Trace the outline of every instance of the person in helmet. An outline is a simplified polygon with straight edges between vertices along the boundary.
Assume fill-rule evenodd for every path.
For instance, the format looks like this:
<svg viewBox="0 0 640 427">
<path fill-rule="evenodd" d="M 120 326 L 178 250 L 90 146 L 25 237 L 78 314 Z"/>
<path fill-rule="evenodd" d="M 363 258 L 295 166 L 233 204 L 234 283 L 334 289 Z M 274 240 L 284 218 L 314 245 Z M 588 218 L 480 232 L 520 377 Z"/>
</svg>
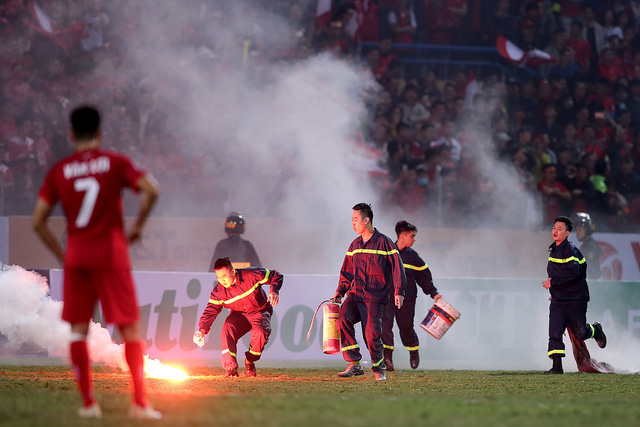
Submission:
<svg viewBox="0 0 640 427">
<path fill-rule="evenodd" d="M 209 268 L 209 272 L 214 272 L 214 267 L 215 261 L 219 258 L 227 257 L 231 259 L 234 268 L 262 267 L 257 253 L 253 245 L 250 241 L 246 240 L 241 237 L 245 230 L 245 220 L 242 214 L 238 212 L 232 212 L 227 217 L 225 223 L 225 231 L 228 237 L 219 241 L 216 246 L 214 252 Z"/>
<path fill-rule="evenodd" d="M 587 278 L 589 279 L 596 280 L 601 278 L 600 257 L 602 254 L 602 250 L 596 241 L 592 236 L 595 227 L 588 213 L 579 212 L 572 215 L 576 230 L 576 237 L 581 243 L 580 250 L 583 254 L 589 263 L 589 269 L 587 273 Z"/>
</svg>

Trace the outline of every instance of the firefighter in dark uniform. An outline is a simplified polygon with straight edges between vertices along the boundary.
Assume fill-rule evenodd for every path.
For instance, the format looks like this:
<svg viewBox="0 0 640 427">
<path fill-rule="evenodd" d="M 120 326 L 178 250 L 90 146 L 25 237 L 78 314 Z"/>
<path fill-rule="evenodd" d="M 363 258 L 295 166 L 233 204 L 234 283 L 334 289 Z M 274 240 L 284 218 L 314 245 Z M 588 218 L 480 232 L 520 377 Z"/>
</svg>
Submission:
<svg viewBox="0 0 640 427">
<path fill-rule="evenodd" d="M 604 348 L 606 344 L 606 337 L 599 323 L 586 324 L 586 315 L 589 298 L 589 291 L 586 279 L 587 263 L 581 252 L 567 239 L 572 229 L 572 221 L 563 215 L 555 219 L 552 231 L 554 243 L 550 245 L 547 269 L 548 277 L 543 283 L 544 288 L 550 290 L 549 334 L 548 355 L 553 361 L 553 367 L 544 373 L 551 374 L 563 374 L 562 359 L 565 355 L 565 348 L 562 337 L 567 325 L 571 328 L 577 339 L 583 341 L 589 338 L 594 338 L 600 348 Z"/>
<path fill-rule="evenodd" d="M 259 360 L 271 332 L 271 319 L 273 308 L 279 303 L 279 294 L 283 281 L 283 275 L 276 271 L 263 268 L 254 268 L 234 269 L 229 258 L 218 258 L 214 264 L 214 270 L 219 284 L 212 290 L 209 301 L 199 321 L 199 329 L 194 335 L 193 341 L 201 348 L 204 344 L 204 335 L 208 334 L 215 319 L 225 307 L 230 309 L 230 314 L 226 319 L 221 332 L 222 364 L 226 371 L 225 377 L 238 377 L 238 364 L 236 359 L 237 349 L 237 344 L 241 337 L 250 332 L 251 337 L 249 349 L 245 354 L 246 377 L 256 377 L 255 361 Z M 270 291 L 267 296 L 261 285 L 270 285 Z"/>
<path fill-rule="evenodd" d="M 431 271 L 428 266 L 412 247 L 414 243 L 417 230 L 415 226 L 403 220 L 396 224 L 395 229 L 397 236 L 396 245 L 399 251 L 405 270 L 407 286 L 405 292 L 405 298 L 402 307 L 398 308 L 393 304 L 386 305 L 382 323 L 382 337 L 384 348 L 384 363 L 387 371 L 394 371 L 392 354 L 394 349 L 394 340 L 393 329 L 394 317 L 397 322 L 402 343 L 410 352 L 410 365 L 412 369 L 417 369 L 420 361 L 419 354 L 419 340 L 414 328 L 415 307 L 417 296 L 417 288 L 416 283 L 421 287 L 425 294 L 429 295 L 436 301 L 442 298 L 433 283 Z"/>
<path fill-rule="evenodd" d="M 337 374 L 342 377 L 348 377 L 365 374 L 360 362 L 362 357 L 355 336 L 355 324 L 361 322 L 367 346 L 371 357 L 372 367 L 376 380 L 386 380 L 383 358 L 382 327 L 382 319 L 385 305 L 389 300 L 390 289 L 393 288 L 394 303 L 398 308 L 402 307 L 406 284 L 406 277 L 398 251 L 394 243 L 386 236 L 373 227 L 373 212 L 370 205 L 363 203 L 353 206 L 352 227 L 359 236 L 350 244 L 341 269 L 338 287 L 332 299 L 339 304 L 346 295 L 346 298 L 341 306 L 338 320 L 343 358 L 349 363 L 346 370 Z"/>
<path fill-rule="evenodd" d="M 225 223 L 225 232 L 228 237 L 219 241 L 216 245 L 209 269 L 209 273 L 214 271 L 214 264 L 217 259 L 223 257 L 229 257 L 236 268 L 255 267 L 262 267 L 258 256 L 253 244 L 249 241 L 242 238 L 241 236 L 245 231 L 246 223 L 243 215 L 238 212 L 232 212 L 227 217 Z"/>
<path fill-rule="evenodd" d="M 576 230 L 576 237 L 581 243 L 580 250 L 589 264 L 589 269 L 586 278 L 595 280 L 600 279 L 602 275 L 600 264 L 600 258 L 603 251 L 592 236 L 595 227 L 588 213 L 579 212 L 574 214 L 573 222 L 574 222 Z"/>
</svg>

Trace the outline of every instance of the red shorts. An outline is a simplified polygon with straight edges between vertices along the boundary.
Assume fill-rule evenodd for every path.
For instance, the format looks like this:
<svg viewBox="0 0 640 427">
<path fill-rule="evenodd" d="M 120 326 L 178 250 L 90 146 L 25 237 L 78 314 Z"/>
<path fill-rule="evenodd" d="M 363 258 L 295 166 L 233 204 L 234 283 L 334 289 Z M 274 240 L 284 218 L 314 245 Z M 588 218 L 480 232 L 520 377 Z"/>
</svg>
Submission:
<svg viewBox="0 0 640 427">
<path fill-rule="evenodd" d="M 89 322 L 93 315 L 96 303 L 99 299 L 106 324 L 125 325 L 134 323 L 139 320 L 139 310 L 131 273 L 128 268 L 103 268 L 73 267 L 64 269 L 64 299 L 62 319 L 72 324 Z"/>
</svg>

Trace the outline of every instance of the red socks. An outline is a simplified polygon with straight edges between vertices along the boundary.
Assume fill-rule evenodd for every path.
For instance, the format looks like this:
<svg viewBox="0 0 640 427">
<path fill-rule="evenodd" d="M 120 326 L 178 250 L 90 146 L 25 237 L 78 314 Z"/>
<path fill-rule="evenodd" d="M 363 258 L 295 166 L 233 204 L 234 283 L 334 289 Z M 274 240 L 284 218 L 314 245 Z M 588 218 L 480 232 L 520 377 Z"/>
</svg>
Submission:
<svg viewBox="0 0 640 427">
<path fill-rule="evenodd" d="M 125 342 L 125 355 L 128 366 L 129 366 L 133 382 L 135 403 L 140 406 L 143 407 L 147 406 L 147 402 L 144 381 L 144 369 L 143 346 L 143 341 L 138 341 L 136 342 Z"/>
<path fill-rule="evenodd" d="M 75 341 L 70 343 L 70 353 L 72 365 L 75 374 L 78 387 L 83 399 L 83 403 L 85 407 L 89 406 L 96 401 L 93 390 L 88 349 L 86 341 L 82 340 L 83 341 Z"/>
</svg>

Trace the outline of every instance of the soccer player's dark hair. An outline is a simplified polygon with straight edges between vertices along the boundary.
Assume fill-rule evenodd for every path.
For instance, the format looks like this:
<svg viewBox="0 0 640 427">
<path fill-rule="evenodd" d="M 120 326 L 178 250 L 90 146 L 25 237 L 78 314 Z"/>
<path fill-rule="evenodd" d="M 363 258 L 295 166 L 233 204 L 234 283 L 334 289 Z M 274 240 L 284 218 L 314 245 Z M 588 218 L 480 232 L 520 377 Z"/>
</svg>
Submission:
<svg viewBox="0 0 640 427">
<path fill-rule="evenodd" d="M 74 109 L 70 116 L 70 122 L 74 135 L 77 140 L 89 140 L 95 138 L 100 130 L 100 115 L 97 109 L 91 106 L 85 105 Z"/>
</svg>

